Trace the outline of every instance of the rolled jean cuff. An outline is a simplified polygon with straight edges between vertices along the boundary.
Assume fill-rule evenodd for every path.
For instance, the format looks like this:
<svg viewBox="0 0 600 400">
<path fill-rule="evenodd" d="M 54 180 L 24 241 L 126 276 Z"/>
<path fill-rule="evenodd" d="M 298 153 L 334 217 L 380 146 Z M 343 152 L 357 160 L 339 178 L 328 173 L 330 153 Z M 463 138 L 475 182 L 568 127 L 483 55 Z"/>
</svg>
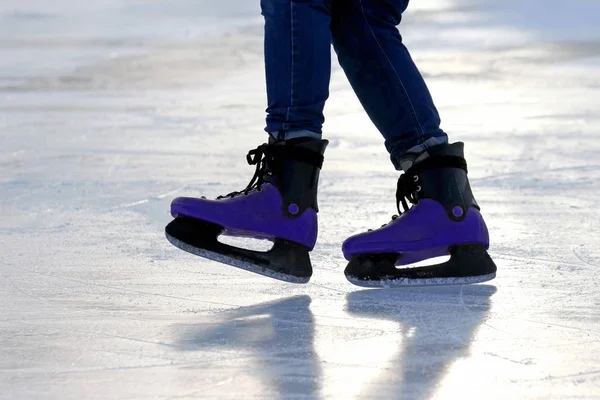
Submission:
<svg viewBox="0 0 600 400">
<path fill-rule="evenodd" d="M 406 151 L 402 152 L 397 152 L 391 155 L 391 160 L 395 168 L 399 171 L 403 170 L 406 171 L 413 163 L 416 158 L 422 153 L 426 150 L 432 147 L 448 143 L 448 136 L 442 136 L 440 137 L 432 137 L 428 139 L 422 143 L 412 147 Z"/>
<path fill-rule="evenodd" d="M 322 134 L 318 133 L 308 130 L 294 130 L 292 131 L 269 132 L 269 135 L 274 139 L 278 141 L 284 140 L 288 140 L 305 137 L 318 139 L 322 139 Z"/>
</svg>

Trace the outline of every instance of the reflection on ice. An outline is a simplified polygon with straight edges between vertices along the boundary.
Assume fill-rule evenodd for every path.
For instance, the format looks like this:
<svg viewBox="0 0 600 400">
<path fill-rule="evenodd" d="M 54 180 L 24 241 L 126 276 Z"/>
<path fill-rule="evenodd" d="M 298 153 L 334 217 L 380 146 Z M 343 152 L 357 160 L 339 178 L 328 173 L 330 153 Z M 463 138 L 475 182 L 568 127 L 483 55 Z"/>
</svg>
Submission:
<svg viewBox="0 0 600 400">
<path fill-rule="evenodd" d="M 358 391 L 356 398 L 371 398 L 382 392 L 380 388 L 385 387 L 386 398 L 428 399 L 434 397 L 439 387 L 442 386 L 451 368 L 456 361 L 469 355 L 469 349 L 481 323 L 487 319 L 491 304 L 490 298 L 497 291 L 494 286 L 481 285 L 460 287 L 411 289 L 399 291 L 385 291 L 369 290 L 350 293 L 347 297 L 347 310 L 351 315 L 366 318 L 391 320 L 399 324 L 399 333 L 395 345 L 389 342 L 373 351 L 395 355 L 385 362 L 374 382 L 365 382 L 364 388 Z M 470 379 L 478 379 L 472 375 Z M 359 341 L 355 346 L 360 347 Z"/>
<path fill-rule="evenodd" d="M 225 355 L 218 362 L 229 366 L 233 381 L 227 391 L 235 397 L 244 398 L 248 395 L 243 385 L 250 385 L 253 389 L 268 394 L 269 398 L 275 399 L 295 397 L 319 398 L 321 367 L 320 361 L 314 349 L 314 320 L 309 307 L 311 300 L 310 296 L 295 296 L 220 313 L 217 319 L 207 324 L 176 326 L 176 334 L 181 335 L 180 344 L 185 351 L 217 351 Z M 218 368 L 217 364 L 207 368 Z"/>
</svg>

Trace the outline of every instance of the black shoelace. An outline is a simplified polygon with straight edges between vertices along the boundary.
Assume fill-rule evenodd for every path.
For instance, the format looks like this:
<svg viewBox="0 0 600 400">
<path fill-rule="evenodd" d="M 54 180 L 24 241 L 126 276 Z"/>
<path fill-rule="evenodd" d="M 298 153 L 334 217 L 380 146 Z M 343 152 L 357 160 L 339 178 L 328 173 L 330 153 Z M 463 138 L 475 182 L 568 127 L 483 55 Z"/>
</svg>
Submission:
<svg viewBox="0 0 600 400">
<path fill-rule="evenodd" d="M 393 220 L 397 218 L 404 213 L 409 211 L 410 208 L 408 202 L 412 204 L 416 204 L 418 199 L 418 194 L 422 189 L 420 185 L 418 185 L 419 179 L 418 175 L 410 173 L 412 168 L 400 176 L 397 182 L 396 199 L 397 210 L 399 214 L 392 217 Z M 400 208 L 400 204 L 402 204 L 403 212 Z"/>
<path fill-rule="evenodd" d="M 400 176 L 397 182 L 396 198 L 396 202 L 398 213 L 398 215 L 393 215 L 390 220 L 395 221 L 402 215 L 410 210 L 407 200 L 413 205 L 417 203 L 418 199 L 418 194 L 422 189 L 418 183 L 420 178 L 416 175 L 408 174 L 412 168 Z M 402 203 L 403 211 L 399 208 Z M 381 227 L 382 228 L 389 224 L 383 224 Z M 374 229 L 368 229 L 369 233 Z"/>
<path fill-rule="evenodd" d="M 259 146 L 255 149 L 249 151 L 246 158 L 249 165 L 256 165 L 255 173 L 246 188 L 241 191 L 235 191 L 223 196 L 218 196 L 216 199 L 233 198 L 239 195 L 248 195 L 250 191 L 254 190 L 261 191 L 262 185 L 268 181 L 265 178 L 269 176 L 274 168 L 278 169 L 284 159 L 291 159 L 312 165 L 320 169 L 324 160 L 323 155 L 304 148 L 289 145 L 275 144 L 265 144 Z"/>
<path fill-rule="evenodd" d="M 459 168 L 467 171 L 467 165 L 464 158 L 456 156 L 432 156 L 412 166 L 403 174 L 399 178 L 397 183 L 396 200 L 397 209 L 399 214 L 392 216 L 392 221 L 396 220 L 402 215 L 410 210 L 409 202 L 413 205 L 417 204 L 420 197 L 419 193 L 422 191 L 422 187 L 419 183 L 419 175 L 427 170 L 443 168 Z M 402 210 L 399 208 L 402 204 Z M 385 224 L 382 227 L 389 225 Z"/>
<path fill-rule="evenodd" d="M 218 196 L 217 199 L 229 198 L 233 198 L 239 195 L 248 195 L 254 188 L 259 192 L 265 182 L 264 177 L 269 174 L 268 164 L 273 158 L 273 145 L 263 144 L 254 149 L 249 151 L 246 157 L 249 165 L 256 165 L 255 171 L 254 175 L 246 188 L 241 191 L 235 191 L 223 196 Z"/>
</svg>

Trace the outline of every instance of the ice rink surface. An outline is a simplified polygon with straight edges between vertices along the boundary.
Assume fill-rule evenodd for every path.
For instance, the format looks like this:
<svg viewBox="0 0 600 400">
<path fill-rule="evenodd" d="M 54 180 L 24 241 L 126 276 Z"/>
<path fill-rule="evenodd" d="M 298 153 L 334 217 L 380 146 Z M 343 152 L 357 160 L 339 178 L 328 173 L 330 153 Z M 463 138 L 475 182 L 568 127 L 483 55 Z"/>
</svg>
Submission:
<svg viewBox="0 0 600 400">
<path fill-rule="evenodd" d="M 245 187 L 254 170 L 245 163 L 245 153 L 264 141 L 263 124 L 265 102 L 262 63 L 262 31 L 258 0 L 107 0 L 92 2 L 3 0 L 0 9 L 0 399 L 600 399 L 600 25 L 598 0 L 467 0 L 413 0 L 401 30 L 432 91 L 451 139 L 465 141 L 472 185 L 490 229 L 492 254 L 499 268 L 497 279 L 483 285 L 397 290 L 363 290 L 345 282 L 341 242 L 351 234 L 386 223 L 394 212 L 396 178 L 380 137 L 360 107 L 339 67 L 335 64 L 325 130 L 330 143 L 322 175 L 320 197 L 320 240 L 312 255 L 316 273 L 307 286 L 285 284 L 188 255 L 167 244 L 163 232 L 171 200 L 178 195 L 215 196 Z"/>
</svg>

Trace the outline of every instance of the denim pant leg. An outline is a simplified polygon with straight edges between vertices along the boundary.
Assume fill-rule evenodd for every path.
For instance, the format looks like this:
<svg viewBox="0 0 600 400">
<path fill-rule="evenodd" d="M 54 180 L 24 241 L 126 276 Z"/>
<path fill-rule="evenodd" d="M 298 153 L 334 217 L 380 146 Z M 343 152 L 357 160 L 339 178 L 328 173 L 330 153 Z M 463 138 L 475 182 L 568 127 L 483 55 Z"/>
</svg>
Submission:
<svg viewBox="0 0 600 400">
<path fill-rule="evenodd" d="M 407 152 L 426 149 L 428 146 L 447 142 L 447 136 L 440 128 L 440 118 L 429 91 L 422 77 L 404 44 L 397 28 L 401 21 L 402 14 L 408 5 L 408 0 L 333 0 L 331 30 L 334 47 L 341 65 L 360 101 L 371 119 L 385 139 L 386 147 L 396 168 L 400 169 L 401 160 Z"/>
<path fill-rule="evenodd" d="M 324 121 L 323 108 L 328 97 L 331 68 L 330 0 L 261 0 L 262 14 L 265 19 L 265 62 L 268 104 L 265 130 L 277 138 L 287 139 L 299 136 L 309 136 L 320 137 Z"/>
</svg>

